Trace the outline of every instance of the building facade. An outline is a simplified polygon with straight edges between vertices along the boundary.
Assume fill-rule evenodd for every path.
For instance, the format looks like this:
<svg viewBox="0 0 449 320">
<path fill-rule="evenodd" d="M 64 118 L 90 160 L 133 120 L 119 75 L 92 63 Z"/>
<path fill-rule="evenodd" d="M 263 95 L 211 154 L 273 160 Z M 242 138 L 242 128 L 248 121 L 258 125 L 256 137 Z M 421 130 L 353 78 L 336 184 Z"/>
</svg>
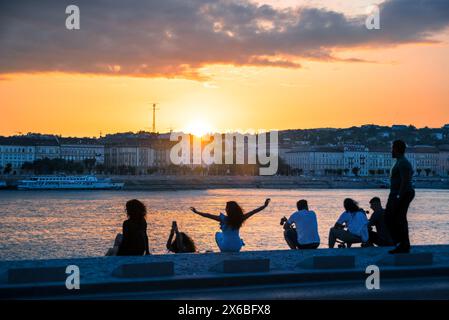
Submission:
<svg viewBox="0 0 449 320">
<path fill-rule="evenodd" d="M 104 163 L 106 167 L 111 169 L 123 167 L 130 167 L 135 168 L 137 174 L 142 174 L 146 173 L 148 169 L 155 167 L 155 151 L 152 147 L 149 141 L 125 141 L 123 142 L 106 144 L 104 150 Z"/>
<path fill-rule="evenodd" d="M 284 152 L 284 159 L 288 165 L 294 169 L 297 169 L 305 175 L 317 175 L 342 174 L 344 167 L 344 157 L 343 148 L 339 147 L 321 147 L 302 147 L 289 152 Z"/>
<path fill-rule="evenodd" d="M 60 157 L 60 151 L 58 142 L 56 138 L 40 138 L 28 137 L 10 137 L 8 138 L 0 137 L 0 167 L 3 168 L 10 167 L 15 172 L 19 172 L 24 163 L 46 158 L 53 159 Z"/>
<path fill-rule="evenodd" d="M 444 145 L 439 148 L 439 156 L 438 173 L 440 176 L 447 177 L 449 176 L 449 145 Z"/>
<path fill-rule="evenodd" d="M 55 137 L 51 137 L 53 138 L 43 139 L 36 139 L 32 142 L 35 146 L 35 159 L 46 159 L 44 158 L 52 159 L 56 159 L 61 157 L 60 152 L 60 147 L 58 139 Z"/>
<path fill-rule="evenodd" d="M 439 167 L 439 151 L 436 147 L 430 146 L 416 146 L 408 148 L 406 156 L 410 161 L 415 172 L 415 175 L 420 176 L 433 176 L 437 175 L 440 170 Z"/>
<path fill-rule="evenodd" d="M 81 138 L 59 138 L 60 146 L 60 157 L 65 160 L 69 161 L 82 162 L 89 159 L 95 159 L 95 164 L 104 164 L 104 157 L 105 149 L 103 144 L 99 143 L 96 139 Z"/>
<path fill-rule="evenodd" d="M 368 176 L 368 156 L 369 150 L 365 146 L 357 145 L 348 145 L 344 147 L 343 157 L 344 159 L 344 169 L 347 175 L 354 176 Z"/>
<path fill-rule="evenodd" d="M 388 176 L 395 161 L 392 157 L 390 148 L 368 148 L 364 146 L 350 145 L 342 147 L 306 147 L 294 150 L 284 153 L 283 159 L 291 168 L 300 170 L 304 175 L 334 175 L 357 176 Z M 449 146 L 439 149 L 432 146 L 415 146 L 407 149 L 406 156 L 410 161 L 416 176 L 449 176 Z"/>
<path fill-rule="evenodd" d="M 4 141 L 0 141 L 0 171 L 2 171 L 8 166 L 10 166 L 12 170 L 20 169 L 25 162 L 33 162 L 35 159 L 35 147 L 26 143 L 20 143 L 16 145 L 12 145 Z"/>
<path fill-rule="evenodd" d="M 394 159 L 392 157 L 390 148 L 370 148 L 367 155 L 367 166 L 366 171 L 367 175 L 389 175 L 392 167 L 394 163 Z"/>
</svg>

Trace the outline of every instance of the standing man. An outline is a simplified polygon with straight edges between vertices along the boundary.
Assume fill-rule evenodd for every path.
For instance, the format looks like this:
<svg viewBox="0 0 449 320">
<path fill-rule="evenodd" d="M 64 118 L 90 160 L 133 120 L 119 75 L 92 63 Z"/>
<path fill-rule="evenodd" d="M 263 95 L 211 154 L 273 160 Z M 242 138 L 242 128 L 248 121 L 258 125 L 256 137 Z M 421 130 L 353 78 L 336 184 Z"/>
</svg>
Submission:
<svg viewBox="0 0 449 320">
<path fill-rule="evenodd" d="M 386 208 L 386 223 L 393 241 L 397 245 L 395 249 L 388 252 L 392 254 L 401 253 L 409 253 L 410 249 L 409 232 L 408 228 L 407 213 L 410 203 L 414 199 L 415 193 L 412 184 L 413 169 L 410 163 L 405 157 L 406 143 L 400 139 L 393 142 L 392 149 L 392 157 L 397 160 L 391 170 L 390 179 L 390 192 Z"/>
</svg>

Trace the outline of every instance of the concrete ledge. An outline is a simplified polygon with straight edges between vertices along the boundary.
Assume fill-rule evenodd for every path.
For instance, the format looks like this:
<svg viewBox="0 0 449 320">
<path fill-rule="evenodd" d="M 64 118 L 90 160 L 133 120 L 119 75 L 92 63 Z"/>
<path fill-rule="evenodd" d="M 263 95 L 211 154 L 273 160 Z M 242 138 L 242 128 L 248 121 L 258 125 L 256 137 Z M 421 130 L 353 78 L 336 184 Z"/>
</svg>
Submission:
<svg viewBox="0 0 449 320">
<path fill-rule="evenodd" d="M 237 253 L 220 253 L 157 255 L 133 257 L 102 257 L 12 261 L 0 261 L 0 297 L 11 299 L 49 297 L 66 297 L 70 299 L 82 296 L 105 297 L 108 293 L 127 292 L 157 292 L 161 290 L 171 290 L 176 291 L 185 289 L 254 286 L 268 285 L 272 284 L 314 282 L 324 284 L 329 281 L 356 279 L 362 286 L 367 276 L 365 270 L 368 265 L 377 265 L 380 259 L 388 256 L 388 247 L 371 247 L 369 248 L 294 250 L 244 251 Z M 387 266 L 380 266 L 382 278 L 399 278 L 410 277 L 421 280 L 425 277 L 449 277 L 449 245 L 433 245 L 429 246 L 413 246 L 413 253 L 433 253 L 433 265 Z M 38 268 L 52 268 L 76 264 L 80 268 L 81 282 L 81 290 L 68 290 L 63 282 L 53 282 L 39 278 L 39 282 L 21 283 L 12 284 L 8 282 L 8 270 L 13 269 L 28 268 L 34 271 Z M 118 277 L 111 275 L 124 264 L 145 264 L 146 263 L 174 262 L 175 276 L 155 276 L 138 278 Z M 230 273 L 211 273 L 209 268 L 225 260 L 241 260 L 269 259 L 270 272 L 252 272 Z M 330 268 L 326 269 L 314 269 L 298 268 L 298 262 L 311 257 L 334 257 L 337 256 L 355 256 L 355 268 L 341 269 Z"/>
<path fill-rule="evenodd" d="M 208 275 L 191 277 L 180 276 L 142 279 L 117 280 L 113 282 L 82 283 L 80 290 L 67 290 L 64 285 L 50 284 L 28 284 L 0 286 L 0 299 L 22 299 L 33 298 L 56 299 L 86 299 L 82 296 L 100 297 L 104 294 L 131 292 L 156 292 L 168 290 L 189 290 L 227 287 L 257 286 L 301 283 L 320 283 L 324 285 L 329 282 L 351 280 L 359 280 L 363 284 L 367 276 L 364 270 L 348 270 L 311 271 L 305 272 L 275 272 L 250 274 Z M 449 267 L 386 267 L 381 270 L 383 279 L 417 278 L 422 279 L 426 277 L 449 277 Z"/>
<path fill-rule="evenodd" d="M 408 254 L 399 254 L 389 255 L 381 259 L 378 263 L 379 265 L 402 266 L 410 266 L 433 265 L 433 253 L 410 253 Z"/>
<path fill-rule="evenodd" d="M 174 262 L 154 262 L 152 263 L 145 263 L 125 264 L 121 265 L 113 271 L 112 275 L 116 277 L 127 278 L 144 278 L 151 277 L 170 276 L 174 275 Z"/>
<path fill-rule="evenodd" d="M 62 282 L 64 283 L 68 275 L 65 273 L 66 267 L 38 267 L 34 268 L 15 268 L 7 270 L 7 282 L 10 284 L 32 283 L 53 282 Z"/>
<path fill-rule="evenodd" d="M 345 256 L 315 256 L 307 258 L 300 262 L 297 266 L 302 268 L 313 269 L 350 269 L 355 267 L 355 256 Z"/>
<path fill-rule="evenodd" d="M 222 261 L 215 265 L 210 268 L 210 271 L 216 272 L 227 273 L 245 273 L 266 272 L 270 271 L 270 259 L 237 259 L 235 260 L 226 260 Z"/>
</svg>

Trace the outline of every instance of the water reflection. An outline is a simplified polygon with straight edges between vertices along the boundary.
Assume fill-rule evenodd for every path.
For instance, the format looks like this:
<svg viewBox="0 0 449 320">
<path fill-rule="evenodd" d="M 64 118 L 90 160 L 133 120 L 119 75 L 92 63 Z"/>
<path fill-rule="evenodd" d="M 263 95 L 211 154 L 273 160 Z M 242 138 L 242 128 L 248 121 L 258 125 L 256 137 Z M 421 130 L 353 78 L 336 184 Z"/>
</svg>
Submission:
<svg viewBox="0 0 449 320">
<path fill-rule="evenodd" d="M 268 196 L 272 199 L 270 206 L 247 221 L 241 230 L 241 235 L 247 245 L 242 250 L 286 249 L 279 220 L 282 216 L 291 214 L 295 209 L 296 200 L 306 198 L 311 209 L 315 210 L 318 216 L 319 230 L 323 247 L 327 242 L 328 231 L 342 211 L 343 198 L 350 196 L 357 200 L 362 207 L 368 209 L 368 202 L 374 195 L 386 200 L 388 190 L 275 190 L 253 189 L 224 189 L 222 190 L 162 192 L 91 192 L 85 191 L 63 192 L 0 192 L 0 260 L 13 259 L 33 259 L 69 257 L 102 256 L 111 245 L 116 233 L 120 231 L 125 216 L 124 205 L 128 199 L 137 198 L 145 202 L 149 210 L 148 220 L 151 252 L 156 253 L 166 253 L 165 244 L 173 220 L 177 221 L 180 229 L 192 236 L 201 251 L 210 250 L 217 251 L 214 241 L 214 234 L 218 229 L 218 223 L 197 216 L 189 211 L 189 207 L 193 206 L 204 211 L 218 214 L 223 211 L 226 201 L 237 200 L 247 212 L 261 205 Z M 412 244 L 449 243 L 449 223 L 448 190 L 418 190 L 416 198 L 409 211 L 409 220 Z"/>
</svg>

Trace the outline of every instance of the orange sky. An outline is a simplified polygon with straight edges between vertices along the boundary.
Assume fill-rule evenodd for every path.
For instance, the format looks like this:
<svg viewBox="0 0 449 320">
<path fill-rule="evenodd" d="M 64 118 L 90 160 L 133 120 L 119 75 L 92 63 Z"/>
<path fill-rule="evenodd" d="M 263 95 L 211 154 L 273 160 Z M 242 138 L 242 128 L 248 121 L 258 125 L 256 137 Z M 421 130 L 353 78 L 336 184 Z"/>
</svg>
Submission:
<svg viewBox="0 0 449 320">
<path fill-rule="evenodd" d="M 160 103 L 157 113 L 157 129 L 161 132 L 190 129 L 198 125 L 218 131 L 234 130 L 330 127 L 345 127 L 370 123 L 385 125 L 398 124 L 412 124 L 419 127 L 439 127 L 449 122 L 449 67 L 447 61 L 449 54 L 449 37 L 447 33 L 435 36 L 442 43 L 430 44 L 410 44 L 389 48 L 374 48 L 338 52 L 339 57 L 355 57 L 377 62 L 367 63 L 301 61 L 302 69 L 288 69 L 277 67 L 239 67 L 228 65 L 209 65 L 199 71 L 210 79 L 204 81 L 177 79 L 151 78 L 54 73 L 18 74 L 2 76 L 0 83 L 0 135 L 12 135 L 17 133 L 36 132 L 83 136 L 98 136 L 101 130 L 102 134 L 127 131 L 151 130 L 150 102 L 156 101 Z"/>
</svg>

